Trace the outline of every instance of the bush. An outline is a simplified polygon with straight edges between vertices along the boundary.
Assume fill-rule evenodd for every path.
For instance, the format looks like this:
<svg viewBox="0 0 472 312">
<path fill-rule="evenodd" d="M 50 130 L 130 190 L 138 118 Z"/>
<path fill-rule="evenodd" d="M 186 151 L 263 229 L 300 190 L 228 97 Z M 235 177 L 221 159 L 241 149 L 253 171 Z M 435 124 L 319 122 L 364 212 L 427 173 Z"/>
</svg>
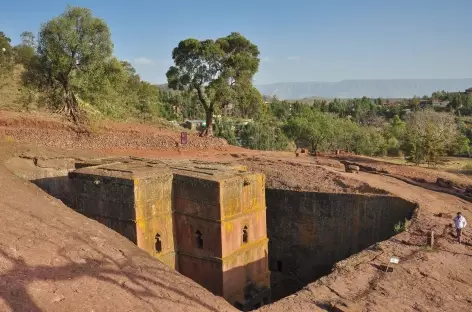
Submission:
<svg viewBox="0 0 472 312">
<path fill-rule="evenodd" d="M 410 222 L 408 219 L 404 219 L 406 220 L 404 222 L 400 221 L 396 224 L 395 224 L 394 228 L 394 232 L 396 233 L 400 233 L 408 230 Z"/>
<path fill-rule="evenodd" d="M 221 138 L 224 138 L 229 144 L 234 145 L 238 145 L 236 138 L 235 132 L 235 128 L 232 122 L 226 118 L 221 118 L 223 119 L 219 119 L 215 120 L 214 127 L 215 125 L 214 131 L 214 135 Z"/>
<path fill-rule="evenodd" d="M 387 154 L 388 156 L 397 157 L 403 156 L 403 154 L 401 150 L 400 142 L 394 137 L 392 137 L 388 139 L 386 143 L 387 145 Z"/>
<path fill-rule="evenodd" d="M 382 135 L 378 129 L 372 128 L 364 127 L 366 128 L 360 128 L 358 132 L 355 137 L 355 146 L 354 150 L 356 153 L 371 156 L 382 156 L 386 155 L 387 151 L 387 143 Z"/>
<path fill-rule="evenodd" d="M 241 145 L 248 148 L 252 149 L 263 150 L 286 150 L 289 145 L 289 140 L 283 132 L 282 133 L 281 127 L 273 122 L 265 121 L 258 121 L 256 122 L 249 123 L 242 128 L 239 134 L 241 141 Z"/>
<path fill-rule="evenodd" d="M 407 155 L 407 159 L 417 164 L 425 162 L 432 164 L 437 163 L 440 157 L 446 154 L 450 151 L 457 150 L 463 150 L 468 149 L 468 139 L 460 135 L 456 122 L 453 115 L 431 111 L 422 111 L 414 113 L 410 116 L 407 122 L 406 133 L 405 151 Z"/>
</svg>

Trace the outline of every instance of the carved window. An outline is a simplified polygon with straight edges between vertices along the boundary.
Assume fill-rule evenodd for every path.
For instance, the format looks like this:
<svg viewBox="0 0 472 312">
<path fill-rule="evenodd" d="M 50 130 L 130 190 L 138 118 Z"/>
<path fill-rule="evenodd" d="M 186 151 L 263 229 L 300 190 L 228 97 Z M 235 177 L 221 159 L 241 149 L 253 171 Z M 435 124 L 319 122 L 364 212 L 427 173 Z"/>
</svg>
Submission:
<svg viewBox="0 0 472 312">
<path fill-rule="evenodd" d="M 244 226 L 242 236 L 243 244 L 244 244 L 248 243 L 248 226 L 246 226 L 248 225 Z"/>
<path fill-rule="evenodd" d="M 155 237 L 155 246 L 156 252 L 160 253 L 162 250 L 162 244 L 161 237 L 159 233 L 157 233 Z"/>
<path fill-rule="evenodd" d="M 195 234 L 196 243 L 196 247 L 200 249 L 203 249 L 203 239 L 202 234 L 198 229 Z"/>
<path fill-rule="evenodd" d="M 281 261 L 277 261 L 277 270 L 278 272 L 282 272 L 283 270 L 283 265 Z"/>
</svg>

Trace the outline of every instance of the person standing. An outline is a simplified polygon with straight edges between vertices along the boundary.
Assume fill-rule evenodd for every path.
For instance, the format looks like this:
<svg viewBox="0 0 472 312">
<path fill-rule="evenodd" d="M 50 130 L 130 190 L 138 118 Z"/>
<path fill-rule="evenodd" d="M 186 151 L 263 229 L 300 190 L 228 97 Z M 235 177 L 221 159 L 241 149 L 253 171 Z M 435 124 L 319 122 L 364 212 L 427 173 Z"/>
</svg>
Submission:
<svg viewBox="0 0 472 312">
<path fill-rule="evenodd" d="M 465 218 L 461 213 L 462 212 L 458 212 L 456 218 L 455 216 L 454 220 L 457 236 L 458 242 L 461 243 L 463 229 L 467 226 L 467 222 Z"/>
</svg>

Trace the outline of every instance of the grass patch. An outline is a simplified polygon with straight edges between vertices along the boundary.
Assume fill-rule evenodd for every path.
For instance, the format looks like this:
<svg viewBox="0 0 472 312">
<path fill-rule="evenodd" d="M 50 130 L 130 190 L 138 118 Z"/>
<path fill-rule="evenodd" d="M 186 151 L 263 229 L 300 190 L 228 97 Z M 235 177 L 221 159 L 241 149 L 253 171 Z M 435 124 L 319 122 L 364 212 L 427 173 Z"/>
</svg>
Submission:
<svg viewBox="0 0 472 312">
<path fill-rule="evenodd" d="M 410 224 L 410 220 L 406 219 L 405 220 L 404 222 L 400 221 L 396 224 L 394 226 L 394 232 L 397 233 L 397 234 L 408 230 Z"/>
<path fill-rule="evenodd" d="M 6 135 L 4 137 L 3 135 L 2 142 L 7 143 L 15 143 L 16 141 L 12 136 Z"/>
<path fill-rule="evenodd" d="M 472 171 L 472 162 L 469 162 L 465 164 L 462 168 L 462 170 L 467 171 Z"/>
<path fill-rule="evenodd" d="M 421 246 L 421 250 L 427 252 L 431 252 L 436 251 L 436 249 L 427 244 Z"/>
</svg>

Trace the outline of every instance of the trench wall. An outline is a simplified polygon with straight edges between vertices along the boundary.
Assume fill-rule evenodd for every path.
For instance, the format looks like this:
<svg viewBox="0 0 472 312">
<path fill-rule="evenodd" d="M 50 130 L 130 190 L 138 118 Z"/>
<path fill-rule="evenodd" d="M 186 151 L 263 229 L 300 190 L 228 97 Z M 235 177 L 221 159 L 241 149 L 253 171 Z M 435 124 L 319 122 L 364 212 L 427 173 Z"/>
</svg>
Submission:
<svg viewBox="0 0 472 312">
<path fill-rule="evenodd" d="M 341 194 L 290 191 L 277 189 L 266 189 L 267 211 L 267 227 L 269 239 L 269 267 L 272 272 L 272 286 L 273 299 L 277 300 L 298 290 L 318 278 L 330 272 L 333 264 L 358 252 L 377 242 L 385 240 L 395 235 L 394 226 L 400 221 L 404 222 L 405 218 L 410 219 L 417 205 L 397 197 L 377 195 Z"/>
</svg>

